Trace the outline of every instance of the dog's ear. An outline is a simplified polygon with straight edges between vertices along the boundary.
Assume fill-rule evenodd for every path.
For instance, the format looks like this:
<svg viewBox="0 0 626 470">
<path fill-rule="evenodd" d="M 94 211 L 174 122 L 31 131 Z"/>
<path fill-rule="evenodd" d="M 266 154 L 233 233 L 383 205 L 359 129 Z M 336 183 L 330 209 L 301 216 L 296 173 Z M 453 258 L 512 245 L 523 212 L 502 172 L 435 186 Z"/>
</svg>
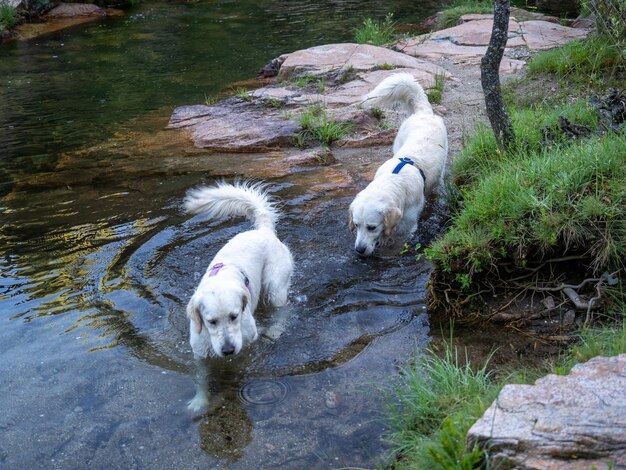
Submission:
<svg viewBox="0 0 626 470">
<path fill-rule="evenodd" d="M 352 212 L 353 211 L 349 210 L 349 219 L 348 224 L 350 231 L 354 231 L 355 229 L 355 225 L 353 221 Z"/>
<path fill-rule="evenodd" d="M 386 237 L 390 237 L 399 223 L 401 219 L 402 215 L 401 211 L 397 207 L 393 207 L 387 209 L 384 213 L 383 218 L 384 230 L 384 234 Z"/>
<path fill-rule="evenodd" d="M 192 296 L 187 306 L 186 312 L 187 316 L 191 321 L 194 325 L 198 334 L 202 332 L 202 321 L 199 310 Z"/>
<path fill-rule="evenodd" d="M 244 293 L 244 294 L 242 297 L 242 307 L 241 311 L 244 312 L 248 304 L 248 295 Z"/>
</svg>

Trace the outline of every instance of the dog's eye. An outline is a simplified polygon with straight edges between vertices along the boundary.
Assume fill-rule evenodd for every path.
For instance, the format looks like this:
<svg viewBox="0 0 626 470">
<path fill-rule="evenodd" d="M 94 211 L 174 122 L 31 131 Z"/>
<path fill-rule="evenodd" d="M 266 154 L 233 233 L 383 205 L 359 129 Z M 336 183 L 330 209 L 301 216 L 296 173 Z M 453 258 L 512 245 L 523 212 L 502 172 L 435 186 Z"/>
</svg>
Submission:
<svg viewBox="0 0 626 470">
<path fill-rule="evenodd" d="M 238 314 L 231 314 L 230 316 L 230 320 L 234 322 L 238 317 Z"/>
<path fill-rule="evenodd" d="M 372 225 L 367 225 L 367 230 L 370 231 L 374 231 L 376 228 L 376 226 Z"/>
<path fill-rule="evenodd" d="M 217 320 L 210 320 L 209 319 L 208 324 L 212 326 L 216 326 L 217 324 Z"/>
</svg>

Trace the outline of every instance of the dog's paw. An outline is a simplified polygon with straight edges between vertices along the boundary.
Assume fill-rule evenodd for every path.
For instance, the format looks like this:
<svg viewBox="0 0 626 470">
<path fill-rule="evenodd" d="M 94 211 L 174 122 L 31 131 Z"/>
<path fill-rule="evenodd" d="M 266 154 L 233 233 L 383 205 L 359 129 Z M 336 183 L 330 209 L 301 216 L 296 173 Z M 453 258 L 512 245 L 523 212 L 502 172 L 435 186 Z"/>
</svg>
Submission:
<svg viewBox="0 0 626 470">
<path fill-rule="evenodd" d="M 272 341 L 276 341 L 283 334 L 285 330 L 285 325 L 274 324 L 269 327 L 263 328 L 261 333 L 263 337 L 268 339 Z"/>
<path fill-rule="evenodd" d="M 209 399 L 206 393 L 197 393 L 188 403 L 187 409 L 195 414 L 204 411 L 208 408 L 209 403 Z"/>
</svg>

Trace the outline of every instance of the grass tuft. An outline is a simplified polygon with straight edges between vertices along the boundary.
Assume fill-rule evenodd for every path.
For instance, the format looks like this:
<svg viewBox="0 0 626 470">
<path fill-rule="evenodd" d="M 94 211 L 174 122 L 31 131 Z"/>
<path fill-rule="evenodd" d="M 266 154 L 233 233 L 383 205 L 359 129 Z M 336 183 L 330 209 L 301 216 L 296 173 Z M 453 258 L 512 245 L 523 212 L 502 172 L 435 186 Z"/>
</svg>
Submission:
<svg viewBox="0 0 626 470">
<path fill-rule="evenodd" d="M 18 23 L 19 19 L 15 8 L 11 5 L 1 2 L 0 3 L 0 31 L 6 29 L 14 27 Z"/>
<path fill-rule="evenodd" d="M 437 15 L 437 29 L 444 29 L 456 26 L 463 15 L 470 14 L 488 14 L 493 13 L 493 3 L 487 0 L 459 0 L 454 2 L 446 9 L 441 12 Z"/>
<path fill-rule="evenodd" d="M 396 453 L 402 457 L 395 468 L 403 468 L 406 462 L 412 468 L 446 469 L 451 468 L 471 468 L 483 458 L 482 452 L 476 448 L 467 451 L 465 447 L 465 436 L 472 423 L 478 418 L 495 398 L 500 388 L 494 385 L 490 372 L 487 370 L 488 360 L 478 369 L 472 368 L 466 353 L 461 357 L 458 349 L 445 342 L 443 346 L 443 357 L 439 357 L 431 350 L 418 358 L 414 365 L 403 370 L 401 382 L 394 391 L 395 399 L 389 408 L 390 423 L 392 431 L 390 438 Z"/>
<path fill-rule="evenodd" d="M 440 104 L 442 99 L 445 83 L 445 75 L 441 74 L 436 74 L 435 78 L 435 82 L 434 86 L 426 91 L 427 96 L 431 104 Z"/>
<path fill-rule="evenodd" d="M 336 121 L 334 114 L 329 113 L 327 109 L 320 104 L 309 105 L 300 115 L 299 122 L 302 130 L 296 140 L 297 146 L 301 148 L 305 146 L 307 139 L 312 138 L 326 145 L 330 145 L 333 142 L 340 139 L 350 133 L 353 127 L 351 123 Z"/>
<path fill-rule="evenodd" d="M 251 99 L 249 92 L 246 88 L 240 87 L 233 89 L 235 95 L 244 101 L 250 101 Z"/>
<path fill-rule="evenodd" d="M 370 44 L 380 46 L 390 43 L 396 33 L 396 27 L 397 23 L 393 20 L 393 13 L 388 13 L 385 17 L 383 21 L 377 21 L 367 18 L 363 21 L 361 26 L 356 29 L 355 34 L 355 41 L 359 44 Z"/>
</svg>

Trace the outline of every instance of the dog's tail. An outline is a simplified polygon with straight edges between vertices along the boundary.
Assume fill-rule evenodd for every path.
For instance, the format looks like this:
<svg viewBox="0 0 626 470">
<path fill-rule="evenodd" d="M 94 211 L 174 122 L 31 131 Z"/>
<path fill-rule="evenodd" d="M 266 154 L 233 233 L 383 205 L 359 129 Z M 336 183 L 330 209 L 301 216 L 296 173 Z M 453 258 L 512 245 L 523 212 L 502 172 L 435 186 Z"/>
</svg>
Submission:
<svg viewBox="0 0 626 470">
<path fill-rule="evenodd" d="M 219 182 L 214 186 L 196 188 L 188 191 L 184 201 L 184 207 L 187 212 L 195 214 L 205 214 L 212 218 L 225 218 L 235 216 L 244 216 L 251 221 L 256 229 L 266 228 L 275 231 L 275 223 L 278 218 L 278 212 L 269 197 L 265 188 L 262 184 L 247 182 L 238 182 L 233 185 L 223 182 Z"/>
<path fill-rule="evenodd" d="M 396 104 L 403 105 L 408 114 L 413 114 L 419 111 L 430 111 L 432 114 L 432 108 L 422 87 L 410 73 L 399 73 L 388 76 L 369 93 L 363 96 L 362 103 L 368 107 L 390 107 Z"/>
</svg>

